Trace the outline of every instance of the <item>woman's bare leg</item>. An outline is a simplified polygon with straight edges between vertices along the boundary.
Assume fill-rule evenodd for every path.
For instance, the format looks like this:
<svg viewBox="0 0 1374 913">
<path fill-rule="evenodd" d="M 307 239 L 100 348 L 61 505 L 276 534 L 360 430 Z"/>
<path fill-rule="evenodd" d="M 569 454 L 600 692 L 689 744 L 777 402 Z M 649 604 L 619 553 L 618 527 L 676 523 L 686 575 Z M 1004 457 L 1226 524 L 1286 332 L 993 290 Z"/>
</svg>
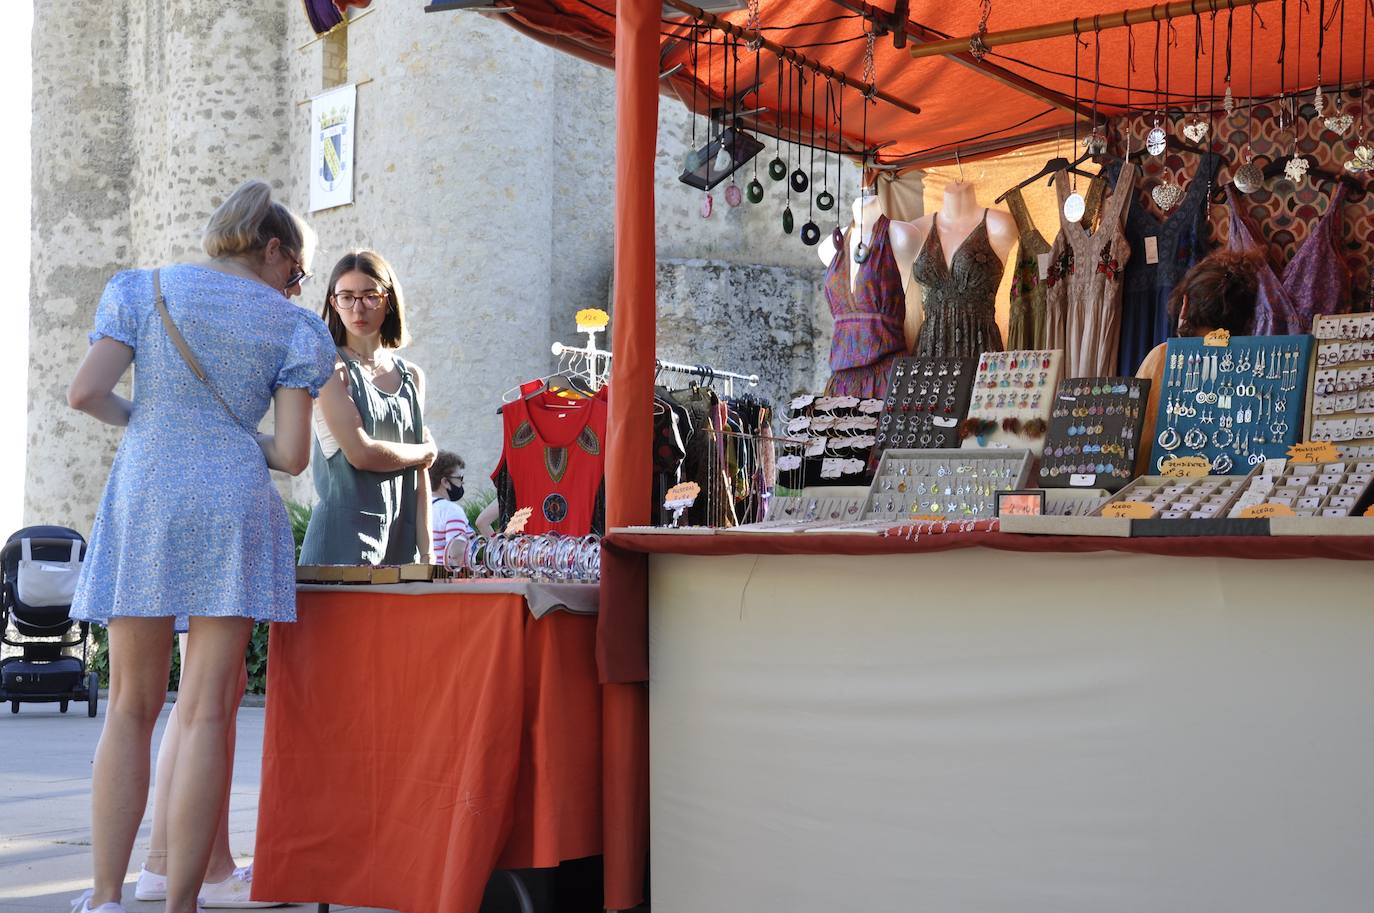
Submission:
<svg viewBox="0 0 1374 913">
<path fill-rule="evenodd" d="M 205 877 L 217 834 L 221 829 L 226 799 L 226 786 L 233 767 L 228 761 L 229 733 L 236 717 L 244 654 L 252 629 L 252 619 L 192 617 L 187 655 L 178 700 L 179 745 L 173 772 L 167 821 L 168 873 L 167 913 L 195 913 L 197 895 Z"/>
<path fill-rule="evenodd" d="M 136 836 L 146 808 L 149 780 L 149 751 L 154 727 L 165 701 L 171 654 L 172 618 L 115 618 L 109 624 L 110 689 L 104 725 L 95 755 L 92 786 L 92 851 L 94 867 L 94 892 L 89 902 L 92 907 L 120 900 Z"/>
</svg>

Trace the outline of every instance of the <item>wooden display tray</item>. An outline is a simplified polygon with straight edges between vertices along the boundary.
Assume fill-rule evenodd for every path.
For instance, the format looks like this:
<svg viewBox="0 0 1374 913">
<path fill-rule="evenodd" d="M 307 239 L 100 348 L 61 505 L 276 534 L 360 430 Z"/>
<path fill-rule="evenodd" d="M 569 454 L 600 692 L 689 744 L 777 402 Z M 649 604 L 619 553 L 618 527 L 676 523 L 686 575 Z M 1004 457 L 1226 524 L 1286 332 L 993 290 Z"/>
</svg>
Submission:
<svg viewBox="0 0 1374 913">
<path fill-rule="evenodd" d="M 297 583 L 339 583 L 365 585 L 397 584 L 403 582 L 427 582 L 443 576 L 444 569 L 441 565 L 410 564 L 401 566 L 341 565 L 301 565 L 296 568 L 295 577 Z"/>
</svg>

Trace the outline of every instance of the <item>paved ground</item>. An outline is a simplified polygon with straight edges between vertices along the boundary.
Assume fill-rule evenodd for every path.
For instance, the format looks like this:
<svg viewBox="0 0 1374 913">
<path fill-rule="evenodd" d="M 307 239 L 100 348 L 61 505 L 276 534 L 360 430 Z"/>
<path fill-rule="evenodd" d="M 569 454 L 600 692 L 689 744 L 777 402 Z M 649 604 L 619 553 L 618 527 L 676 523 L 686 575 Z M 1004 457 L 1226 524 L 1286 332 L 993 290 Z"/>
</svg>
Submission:
<svg viewBox="0 0 1374 913">
<path fill-rule="evenodd" d="M 11 714 L 7 705 L 0 707 L 0 910 L 10 913 L 69 913 L 70 899 L 89 886 L 89 812 L 90 764 L 103 718 L 88 719 L 84 705 L 73 705 L 68 715 L 60 715 L 56 704 L 25 704 L 18 715 Z M 254 848 L 264 710 L 245 706 L 239 713 L 239 742 L 231 801 L 230 829 L 231 847 L 241 863 L 249 861 Z M 129 913 L 161 913 L 164 904 L 135 902 L 132 877 L 125 891 L 125 905 Z M 141 830 L 132 867 L 135 873 L 146 847 L 152 819 L 149 814 Z M 281 910 L 314 911 L 314 907 L 295 906 Z"/>
</svg>

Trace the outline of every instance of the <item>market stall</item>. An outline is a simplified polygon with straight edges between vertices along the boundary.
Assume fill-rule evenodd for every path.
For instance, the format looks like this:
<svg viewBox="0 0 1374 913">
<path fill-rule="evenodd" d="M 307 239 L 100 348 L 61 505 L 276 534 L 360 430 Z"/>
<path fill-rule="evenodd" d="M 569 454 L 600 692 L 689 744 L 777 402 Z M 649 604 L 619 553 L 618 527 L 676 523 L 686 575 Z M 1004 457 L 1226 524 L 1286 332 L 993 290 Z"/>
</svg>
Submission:
<svg viewBox="0 0 1374 913">
<path fill-rule="evenodd" d="M 1346 909 L 1360 906 L 1372 885 L 1350 850 L 1373 835 L 1362 771 L 1372 746 L 1346 722 L 1368 708 L 1361 649 L 1371 643 L 1368 561 L 1374 556 L 1374 318 L 1366 175 L 1374 170 L 1368 115 L 1369 5 L 1317 0 L 1188 0 L 1128 10 L 1090 0 L 1008 5 L 895 3 L 890 10 L 860 0 L 763 0 L 710 11 L 679 1 L 516 0 L 489 13 L 536 39 L 616 69 L 616 245 L 611 347 L 563 346 L 575 361 L 530 384 L 504 410 L 506 450 L 496 477 L 502 518 L 533 511 L 535 536 L 602 533 L 601 608 L 594 639 L 604 713 L 624 720 L 629 745 L 601 787 L 623 801 L 604 838 L 632 872 L 651 807 L 654 902 L 665 911 L 713 906 L 831 910 Z M 707 128 L 700 149 L 688 150 L 680 180 L 701 192 L 702 218 L 722 201 L 776 209 L 779 241 L 815 248 L 835 326 L 830 381 L 787 402 L 752 403 L 716 384 L 716 370 L 681 390 L 656 390 L 654 160 L 660 95 L 676 96 Z M 1251 313 L 1228 332 L 1192 326 L 1172 297 L 1190 268 L 1225 248 L 1259 263 Z M 909 175 L 1061 139 L 1065 154 L 1027 164 L 1012 186 L 978 187 L 952 178 L 930 213 L 913 206 Z M 475 540 L 456 575 L 540 575 L 527 537 Z M 525 412 L 598 415 L 592 437 L 541 429 Z M 1024 197 L 1049 178 L 1055 224 L 1036 224 Z M 853 171 L 815 173 L 815 152 L 852 159 Z M 500 473 L 531 460 L 523 490 Z M 651 719 L 648 773 L 625 760 L 642 757 Z M 475 560 L 493 546 L 516 560 Z"/>
</svg>

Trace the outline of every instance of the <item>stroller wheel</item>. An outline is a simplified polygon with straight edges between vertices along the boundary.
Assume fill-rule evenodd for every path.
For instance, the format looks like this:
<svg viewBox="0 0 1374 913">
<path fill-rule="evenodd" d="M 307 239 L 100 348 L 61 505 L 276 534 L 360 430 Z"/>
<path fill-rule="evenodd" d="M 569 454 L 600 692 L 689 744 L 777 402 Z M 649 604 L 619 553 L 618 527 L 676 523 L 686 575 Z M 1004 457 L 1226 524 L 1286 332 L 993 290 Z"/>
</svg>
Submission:
<svg viewBox="0 0 1374 913">
<path fill-rule="evenodd" d="M 87 681 L 88 698 L 87 696 L 88 708 L 88 717 L 93 718 L 97 716 L 99 693 L 99 678 L 97 672 L 90 672 Z"/>
<path fill-rule="evenodd" d="M 69 706 L 69 700 L 61 700 L 59 706 L 60 713 L 65 714 L 68 712 Z"/>
</svg>

